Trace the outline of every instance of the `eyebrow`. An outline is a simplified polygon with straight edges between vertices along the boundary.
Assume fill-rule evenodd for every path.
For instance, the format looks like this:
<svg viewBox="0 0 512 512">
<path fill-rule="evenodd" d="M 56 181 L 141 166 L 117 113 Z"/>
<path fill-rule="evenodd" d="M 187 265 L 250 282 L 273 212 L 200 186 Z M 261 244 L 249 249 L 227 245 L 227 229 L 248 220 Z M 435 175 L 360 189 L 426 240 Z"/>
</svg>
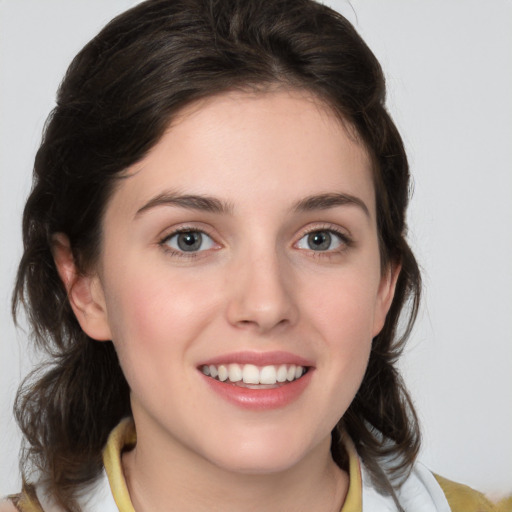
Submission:
<svg viewBox="0 0 512 512">
<path fill-rule="evenodd" d="M 164 192 L 154 197 L 137 210 L 134 218 L 149 210 L 159 206 L 175 206 L 187 209 L 220 214 L 229 214 L 233 212 L 233 206 L 214 197 L 202 195 L 183 195 L 172 192 Z"/>
<path fill-rule="evenodd" d="M 164 192 L 152 198 L 140 208 L 136 211 L 135 218 L 149 210 L 159 206 L 175 206 L 187 209 L 219 214 L 232 214 L 234 208 L 231 204 L 214 197 L 202 195 L 195 195 L 189 194 L 183 195 L 173 192 Z M 358 206 L 369 218 L 370 216 L 369 209 L 361 199 L 353 195 L 341 193 L 323 193 L 325 194 L 312 195 L 298 201 L 292 209 L 299 212 L 305 212 L 317 210 L 325 210 L 339 206 L 350 205 Z"/>
<path fill-rule="evenodd" d="M 346 205 L 354 205 L 358 207 L 370 218 L 370 213 L 366 204 L 359 198 L 350 194 L 340 193 L 326 193 L 322 194 L 309 196 L 299 201 L 295 206 L 295 211 L 304 212 L 316 210 L 323 210 Z"/>
</svg>

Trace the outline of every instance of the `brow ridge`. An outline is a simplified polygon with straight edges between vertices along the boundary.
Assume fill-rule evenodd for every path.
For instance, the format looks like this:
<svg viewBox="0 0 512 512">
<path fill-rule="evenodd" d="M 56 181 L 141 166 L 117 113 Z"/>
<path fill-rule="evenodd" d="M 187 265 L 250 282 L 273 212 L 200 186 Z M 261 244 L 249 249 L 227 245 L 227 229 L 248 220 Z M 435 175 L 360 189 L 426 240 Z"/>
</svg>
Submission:
<svg viewBox="0 0 512 512">
<path fill-rule="evenodd" d="M 222 201 L 217 198 L 209 196 L 197 194 L 181 194 L 173 192 L 164 192 L 152 198 L 136 211 L 135 218 L 147 211 L 159 206 L 175 206 L 187 209 L 223 214 L 232 213 L 233 207 L 228 203 Z"/>
<path fill-rule="evenodd" d="M 370 218 L 370 213 L 368 208 L 364 201 L 357 197 L 350 194 L 342 193 L 325 193 L 323 194 L 311 195 L 297 202 L 294 209 L 297 211 L 304 212 L 315 210 L 323 210 L 346 205 L 355 205 L 362 209 L 365 214 Z"/>
<path fill-rule="evenodd" d="M 159 206 L 175 206 L 187 209 L 202 211 L 219 214 L 230 214 L 234 211 L 232 205 L 217 198 L 205 195 L 195 194 L 181 194 L 174 192 L 164 192 L 152 198 L 136 211 L 135 218 L 147 211 Z M 369 217 L 370 215 L 369 210 L 365 203 L 359 198 L 350 194 L 342 193 L 326 193 L 308 196 L 302 199 L 295 204 L 293 210 L 300 212 L 304 212 L 316 210 L 325 210 L 339 206 L 350 205 L 358 206 Z"/>
</svg>

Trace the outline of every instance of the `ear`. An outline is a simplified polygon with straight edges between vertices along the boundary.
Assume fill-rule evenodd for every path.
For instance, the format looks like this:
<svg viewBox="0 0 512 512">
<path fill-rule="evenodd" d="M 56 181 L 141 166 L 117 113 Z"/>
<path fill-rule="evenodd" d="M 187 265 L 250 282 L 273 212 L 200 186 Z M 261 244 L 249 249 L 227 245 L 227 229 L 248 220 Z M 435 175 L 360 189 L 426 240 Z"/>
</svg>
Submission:
<svg viewBox="0 0 512 512">
<path fill-rule="evenodd" d="M 379 286 L 374 319 L 373 336 L 374 337 L 379 334 L 384 326 L 387 314 L 391 306 L 394 296 L 397 282 L 401 269 L 401 264 L 390 263 L 382 274 Z"/>
<path fill-rule="evenodd" d="M 103 290 L 100 280 L 97 275 L 85 275 L 77 269 L 68 237 L 60 232 L 53 236 L 52 251 L 54 260 L 60 277 L 66 289 L 71 307 L 83 331 L 90 337 L 96 340 L 111 340 L 111 335 Z"/>
</svg>

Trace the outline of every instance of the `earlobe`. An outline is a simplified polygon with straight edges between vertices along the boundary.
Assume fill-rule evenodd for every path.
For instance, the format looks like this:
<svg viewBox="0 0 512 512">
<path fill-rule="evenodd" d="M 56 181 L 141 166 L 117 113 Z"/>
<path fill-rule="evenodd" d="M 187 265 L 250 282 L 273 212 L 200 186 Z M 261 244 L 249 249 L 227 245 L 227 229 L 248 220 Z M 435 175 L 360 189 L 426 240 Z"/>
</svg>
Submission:
<svg viewBox="0 0 512 512">
<path fill-rule="evenodd" d="M 52 253 L 57 270 L 67 292 L 69 302 L 78 321 L 84 332 L 91 338 L 102 341 L 111 339 L 111 334 L 109 326 L 105 300 L 101 283 L 97 275 L 85 275 L 77 269 L 68 237 L 62 233 L 58 233 L 53 236 Z"/>
<path fill-rule="evenodd" d="M 382 275 L 379 287 L 374 322 L 373 337 L 379 334 L 384 326 L 387 314 L 392 304 L 398 279 L 401 269 L 401 264 L 390 264 Z"/>
</svg>

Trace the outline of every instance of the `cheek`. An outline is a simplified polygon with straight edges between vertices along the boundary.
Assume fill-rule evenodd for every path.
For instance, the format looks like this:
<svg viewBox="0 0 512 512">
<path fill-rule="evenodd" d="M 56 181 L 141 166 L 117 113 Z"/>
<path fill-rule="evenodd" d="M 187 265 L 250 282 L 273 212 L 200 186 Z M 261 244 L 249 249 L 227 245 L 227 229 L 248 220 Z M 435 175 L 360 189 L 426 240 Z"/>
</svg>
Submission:
<svg viewBox="0 0 512 512">
<path fill-rule="evenodd" d="M 373 299 L 361 285 L 348 286 L 348 281 L 343 281 L 344 287 L 338 286 L 326 293 L 316 295 L 310 303 L 308 324 L 314 329 L 311 339 L 317 340 L 319 359 L 317 363 L 318 386 L 320 390 L 315 396 L 315 404 L 312 414 L 317 418 L 316 435 L 320 437 L 331 431 L 350 406 L 360 386 L 367 367 L 372 345 L 372 336 L 371 327 L 373 316 Z"/>
<path fill-rule="evenodd" d="M 378 301 L 377 294 L 378 279 L 368 278 L 371 274 L 359 273 L 353 275 L 340 275 L 325 282 L 323 287 L 311 286 L 306 291 L 307 305 L 302 308 L 307 313 L 306 322 L 315 329 L 315 337 L 324 347 L 320 370 L 327 369 L 331 380 L 331 388 L 334 395 L 333 399 L 338 402 L 343 413 L 357 391 L 366 369 L 372 344 L 375 313 Z"/>
<path fill-rule="evenodd" d="M 363 273 L 354 275 L 348 274 L 340 274 L 314 286 L 307 285 L 304 289 L 303 309 L 311 316 L 312 320 L 326 335 L 330 342 L 343 344 L 344 339 L 347 343 L 365 340 L 371 341 L 373 337 L 374 320 L 378 303 L 378 279 L 370 278 Z"/>
<path fill-rule="evenodd" d="M 132 273 L 128 277 L 115 282 L 111 279 L 107 300 L 109 321 L 114 343 L 124 368 L 134 366 L 143 370 L 144 361 L 149 365 L 171 365 L 182 360 L 186 349 L 207 325 L 216 309 L 217 298 L 207 291 L 211 288 L 212 283 L 197 276 L 176 275 L 170 276 L 162 272 Z"/>
</svg>

